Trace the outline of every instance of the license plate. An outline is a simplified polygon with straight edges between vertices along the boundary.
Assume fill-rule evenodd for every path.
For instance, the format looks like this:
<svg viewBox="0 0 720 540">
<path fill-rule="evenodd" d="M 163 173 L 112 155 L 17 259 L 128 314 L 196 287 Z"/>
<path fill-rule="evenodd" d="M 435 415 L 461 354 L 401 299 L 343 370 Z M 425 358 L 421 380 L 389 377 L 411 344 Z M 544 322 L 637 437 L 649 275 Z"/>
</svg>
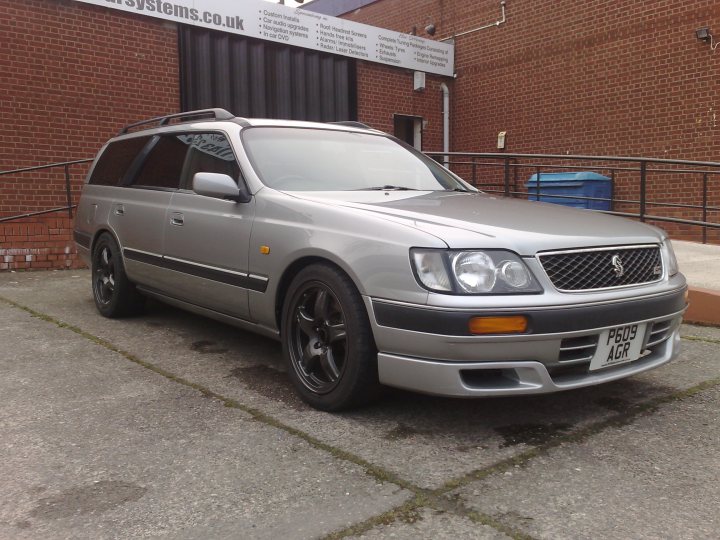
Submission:
<svg viewBox="0 0 720 540">
<path fill-rule="evenodd" d="M 605 330 L 600 334 L 597 348 L 594 356 L 591 361 L 589 369 L 591 371 L 600 369 L 637 360 L 640 356 L 646 328 L 646 324 L 633 324 L 609 329 Z"/>
</svg>

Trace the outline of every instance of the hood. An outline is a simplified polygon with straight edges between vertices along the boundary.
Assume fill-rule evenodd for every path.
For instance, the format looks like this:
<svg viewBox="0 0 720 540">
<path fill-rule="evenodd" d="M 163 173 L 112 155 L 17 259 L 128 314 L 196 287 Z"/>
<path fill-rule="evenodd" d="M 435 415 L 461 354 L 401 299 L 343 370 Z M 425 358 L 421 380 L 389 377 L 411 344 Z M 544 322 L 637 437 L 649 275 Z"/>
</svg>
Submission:
<svg viewBox="0 0 720 540">
<path fill-rule="evenodd" d="M 571 248 L 660 242 L 663 234 L 657 229 L 638 222 L 589 210 L 570 208 L 559 205 L 493 196 L 484 193 L 391 191 L 355 191 L 351 192 L 292 192 L 293 196 L 378 214 L 425 231 L 442 239 L 452 248 L 509 248 L 523 255 L 533 255 L 539 251 Z"/>
</svg>

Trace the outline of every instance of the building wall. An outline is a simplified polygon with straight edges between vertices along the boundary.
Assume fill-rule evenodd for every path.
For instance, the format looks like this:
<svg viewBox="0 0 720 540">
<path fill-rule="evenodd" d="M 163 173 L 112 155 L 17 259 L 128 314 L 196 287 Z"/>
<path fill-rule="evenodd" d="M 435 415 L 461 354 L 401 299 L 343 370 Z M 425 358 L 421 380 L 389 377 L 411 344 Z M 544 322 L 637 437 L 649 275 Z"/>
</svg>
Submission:
<svg viewBox="0 0 720 540">
<path fill-rule="evenodd" d="M 176 27 L 172 24 L 67 0 L 0 0 L 0 122 L 0 171 L 93 157 L 105 141 L 131 121 L 179 111 L 179 85 Z M 0 224 L 0 270 L 78 266 L 72 235 L 72 220 L 64 212 Z M 64 171 L 60 169 L 0 176 L 0 217 L 65 206 Z M 70 167 L 73 202 L 76 203 L 87 166 Z"/>
<path fill-rule="evenodd" d="M 358 61 L 358 117 L 377 128 L 393 132 L 393 113 L 424 117 L 423 150 L 442 150 L 442 82 L 447 82 L 451 92 L 451 151 L 494 152 L 498 131 L 508 131 L 507 152 L 618 155 L 720 161 L 720 54 L 695 38 L 694 29 L 707 25 L 720 35 L 720 4 L 715 0 L 672 0 L 574 2 L 567 0 L 507 0 L 507 22 L 456 39 L 456 79 L 428 76 L 426 90 L 414 93 L 412 71 Z M 68 0 L 0 0 L 0 171 L 91 157 L 122 125 L 141 119 L 180 110 L 177 30 L 174 24 Z M 500 0 L 379 0 L 345 15 L 352 20 L 425 36 L 424 27 L 432 22 L 436 28 L 435 40 L 496 21 L 500 16 Z M 72 240 L 72 219 L 64 212 L 0 224 L 0 270 L 74 267 L 79 265 Z M 0 176 L 0 217 L 66 205 L 63 169 Z M 700 199 L 700 178 L 658 173 L 648 180 L 651 200 L 697 204 Z M 618 172 L 616 194 L 628 198 L 638 198 L 637 175 Z M 71 197 L 76 203 L 87 165 L 71 166 Z M 698 228 L 661 223 L 677 237 L 698 239 Z M 720 177 L 712 178 L 710 203 L 720 207 Z M 665 210 L 665 214 L 700 219 L 696 210 Z M 720 221 L 719 212 L 710 213 L 709 219 Z"/>
<path fill-rule="evenodd" d="M 715 0 L 643 0 L 602 0 L 588 3 L 568 0 L 506 0 L 506 23 L 456 38 L 456 78 L 452 84 L 451 115 L 451 151 L 496 152 L 497 132 L 508 131 L 506 152 L 527 153 L 636 156 L 691 160 L 720 161 L 720 48 L 714 53 L 694 36 L 697 28 L 708 25 L 720 37 L 720 4 Z M 501 17 L 499 0 L 378 0 L 343 17 L 408 33 L 415 27 L 421 37 L 427 24 L 435 23 L 437 40 L 496 21 Z M 649 176 L 648 197 L 657 202 L 701 203 L 700 178 L 660 173 Z M 617 175 L 617 195 L 629 198 L 639 198 L 638 175 L 626 173 Z M 662 223 L 677 237 L 698 239 L 698 228 Z M 401 70 L 393 70 L 381 88 L 401 89 L 408 75 Z M 701 219 L 698 210 L 662 209 L 664 215 Z M 711 177 L 711 204 L 720 205 L 720 177 Z M 362 97 L 376 106 L 382 100 L 399 101 L 401 96 L 369 95 Z M 371 122 L 385 113 L 377 110 L 368 116 L 361 106 L 359 119 Z M 714 211 L 708 218 L 720 222 L 720 214 Z M 372 66 L 365 73 L 374 74 L 378 69 Z M 360 78 L 362 87 L 373 86 Z M 521 171 L 527 178 L 534 171 Z"/>
<path fill-rule="evenodd" d="M 442 92 L 440 86 L 444 78 L 427 75 L 425 91 L 413 91 L 413 71 L 367 62 L 358 62 L 357 72 L 358 88 L 358 119 L 377 129 L 390 133 L 394 130 L 394 114 L 423 117 L 422 150 L 427 151 L 442 151 Z"/>
</svg>

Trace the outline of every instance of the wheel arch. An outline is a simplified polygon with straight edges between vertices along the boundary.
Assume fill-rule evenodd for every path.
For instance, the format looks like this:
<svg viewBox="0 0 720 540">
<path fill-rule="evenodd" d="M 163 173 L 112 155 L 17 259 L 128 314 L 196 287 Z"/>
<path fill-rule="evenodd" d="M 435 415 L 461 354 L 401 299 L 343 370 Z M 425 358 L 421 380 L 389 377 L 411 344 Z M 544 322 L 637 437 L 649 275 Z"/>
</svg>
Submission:
<svg viewBox="0 0 720 540">
<path fill-rule="evenodd" d="M 353 285 L 360 295 L 360 289 L 350 273 L 334 261 L 326 257 L 319 255 L 307 255 L 299 258 L 286 267 L 278 283 L 275 296 L 275 320 L 278 330 L 282 331 L 282 309 L 291 283 L 294 277 L 305 268 L 314 264 L 325 264 L 335 268 L 343 273 Z"/>
<path fill-rule="evenodd" d="M 100 236 L 104 233 L 108 233 L 112 237 L 119 249 L 122 258 L 122 248 L 117 236 L 112 229 L 106 227 L 102 227 L 96 231 L 93 235 L 90 245 L 90 254 L 91 258 L 94 251 L 95 247 Z"/>
</svg>

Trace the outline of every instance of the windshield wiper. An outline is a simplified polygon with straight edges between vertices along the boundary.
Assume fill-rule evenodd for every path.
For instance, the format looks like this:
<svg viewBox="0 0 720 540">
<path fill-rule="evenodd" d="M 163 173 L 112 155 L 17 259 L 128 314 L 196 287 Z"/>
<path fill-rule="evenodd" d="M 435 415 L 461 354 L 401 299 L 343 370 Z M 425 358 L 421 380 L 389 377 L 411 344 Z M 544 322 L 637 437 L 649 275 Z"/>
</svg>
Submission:
<svg viewBox="0 0 720 540">
<path fill-rule="evenodd" d="M 363 188 L 358 189 L 362 190 L 393 191 L 397 191 L 415 190 L 417 189 L 403 186 L 387 185 L 378 186 Z"/>
</svg>

